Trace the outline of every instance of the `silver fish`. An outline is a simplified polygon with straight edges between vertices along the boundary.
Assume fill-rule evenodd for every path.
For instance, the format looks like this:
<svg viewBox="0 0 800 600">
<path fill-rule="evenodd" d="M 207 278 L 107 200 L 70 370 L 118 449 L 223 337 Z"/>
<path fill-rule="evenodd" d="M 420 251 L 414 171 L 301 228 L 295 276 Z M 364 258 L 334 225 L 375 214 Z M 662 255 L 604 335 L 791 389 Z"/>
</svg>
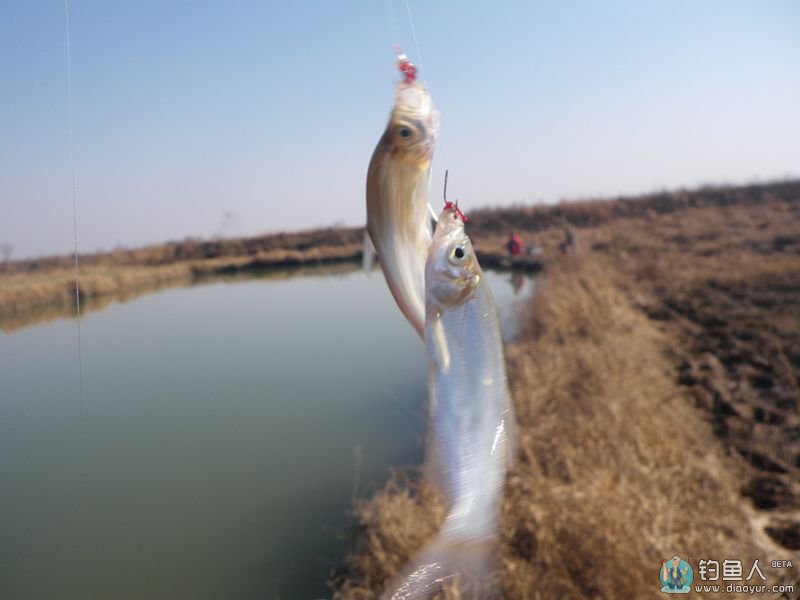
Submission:
<svg viewBox="0 0 800 600">
<path fill-rule="evenodd" d="M 372 155 L 368 170 L 366 190 L 367 204 L 367 233 L 372 243 L 390 290 L 399 308 L 420 336 L 424 337 L 424 269 L 427 252 L 431 239 L 431 221 L 427 199 L 432 156 L 438 131 L 438 113 L 425 86 L 408 75 L 407 69 L 414 66 L 401 54 L 397 60 L 407 79 L 398 83 L 392 112 L 387 127 Z M 369 264 L 369 244 L 365 242 L 365 265 Z"/>
<path fill-rule="evenodd" d="M 501 502 L 506 473 L 513 461 L 514 417 L 508 384 L 499 322 L 491 291 L 479 265 L 457 208 L 447 205 L 439 218 L 428 255 L 426 267 L 426 314 L 425 337 L 428 357 L 431 419 L 428 452 L 429 474 L 445 496 L 449 512 L 438 535 L 415 559 L 412 565 L 384 597 L 393 600 L 427 599 L 439 590 L 442 584 L 460 574 L 480 581 L 490 563 L 499 528 Z M 485 589 L 479 597 L 487 597 Z"/>
</svg>

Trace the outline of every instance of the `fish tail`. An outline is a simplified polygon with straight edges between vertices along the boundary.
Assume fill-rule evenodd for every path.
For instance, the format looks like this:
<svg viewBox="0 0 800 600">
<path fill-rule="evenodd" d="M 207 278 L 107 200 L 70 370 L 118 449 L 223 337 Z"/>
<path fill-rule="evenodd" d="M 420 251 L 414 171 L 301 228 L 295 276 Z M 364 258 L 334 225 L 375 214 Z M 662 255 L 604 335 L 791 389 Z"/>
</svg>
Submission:
<svg viewBox="0 0 800 600">
<path fill-rule="evenodd" d="M 398 576 L 381 596 L 381 600 L 427 600 L 443 590 L 454 586 L 458 591 L 457 597 L 472 600 L 484 600 L 498 597 L 489 576 L 496 553 L 496 539 L 492 537 L 475 540 L 465 540 L 461 535 L 457 538 L 444 530 L 418 554 L 409 567 Z"/>
</svg>

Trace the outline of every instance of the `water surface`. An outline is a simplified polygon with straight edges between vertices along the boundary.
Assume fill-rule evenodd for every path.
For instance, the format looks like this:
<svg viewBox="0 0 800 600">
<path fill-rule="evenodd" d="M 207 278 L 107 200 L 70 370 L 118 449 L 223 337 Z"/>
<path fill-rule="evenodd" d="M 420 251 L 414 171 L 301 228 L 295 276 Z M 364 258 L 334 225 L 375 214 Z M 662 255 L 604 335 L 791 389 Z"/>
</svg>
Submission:
<svg viewBox="0 0 800 600">
<path fill-rule="evenodd" d="M 325 581 L 346 551 L 346 518 L 358 467 L 359 495 L 366 495 L 385 479 L 389 466 L 417 464 L 422 456 L 426 370 L 423 346 L 393 304 L 380 272 L 368 277 L 356 271 L 281 278 L 255 278 L 165 290 L 85 315 L 82 321 L 83 367 L 83 404 L 79 399 L 76 321 L 61 319 L 0 336 L 0 599 L 83 598 L 302 599 L 330 597 Z M 513 335 L 516 310 L 534 286 L 527 278 L 516 295 L 509 274 L 488 273 L 500 310 L 505 335 Z"/>
</svg>

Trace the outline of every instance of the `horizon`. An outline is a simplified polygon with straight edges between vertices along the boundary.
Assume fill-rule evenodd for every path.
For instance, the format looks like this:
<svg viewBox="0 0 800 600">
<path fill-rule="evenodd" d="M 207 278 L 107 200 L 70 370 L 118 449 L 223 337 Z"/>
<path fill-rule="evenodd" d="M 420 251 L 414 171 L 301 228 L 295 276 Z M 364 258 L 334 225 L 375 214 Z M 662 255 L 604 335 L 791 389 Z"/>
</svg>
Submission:
<svg viewBox="0 0 800 600">
<path fill-rule="evenodd" d="M 764 186 L 800 184 L 800 177 L 787 176 L 764 180 L 757 178 L 752 181 L 740 183 L 704 183 L 696 186 L 654 190 L 647 192 L 614 196 L 565 198 L 552 202 L 530 203 L 514 203 L 502 206 L 476 206 L 464 212 L 469 217 L 473 212 L 513 210 L 523 208 L 556 208 L 569 204 L 612 202 L 631 202 L 644 201 L 651 197 L 665 194 L 669 195 L 683 193 L 692 194 L 712 190 L 748 189 L 753 187 Z M 349 229 L 363 229 L 364 225 L 331 224 L 313 227 L 285 230 L 265 231 L 241 235 L 217 236 L 187 236 L 181 239 L 170 239 L 142 244 L 95 250 L 81 250 L 79 256 L 111 254 L 115 252 L 133 252 L 172 244 L 191 243 L 195 244 L 232 241 L 250 239 L 256 239 L 273 236 L 303 234 L 326 230 Z M 58 254 L 46 254 L 37 256 L 10 258 L 9 263 L 23 263 L 31 261 L 58 259 L 73 259 L 75 255 L 73 250 Z"/>
<path fill-rule="evenodd" d="M 153 2 L 116 6 L 73 0 L 69 3 L 73 82 L 74 140 L 79 253 L 83 254 L 197 238 L 235 238 L 335 226 L 360 227 L 364 220 L 364 183 L 368 160 L 386 123 L 397 79 L 392 46 L 398 42 L 419 68 L 442 115 L 442 130 L 434 157 L 430 198 L 435 205 L 445 168 L 451 170 L 450 194 L 471 209 L 630 197 L 703 186 L 738 185 L 797 179 L 800 150 L 800 38 L 800 6 L 790 1 L 692 3 L 684 0 L 666 5 L 641 5 L 629 2 L 505 3 L 489 10 L 475 4 L 409 2 L 416 31 L 412 32 L 404 2 L 371 3 L 366 0 L 337 5 L 243 3 L 234 10 L 214 4 L 164 5 Z M 11 85 L 0 100 L 0 192 L 5 216 L 0 222 L 0 242 L 14 245 L 12 260 L 72 254 L 73 240 L 67 102 L 64 4 L 16 1 L 0 6 L 0 76 Z"/>
</svg>

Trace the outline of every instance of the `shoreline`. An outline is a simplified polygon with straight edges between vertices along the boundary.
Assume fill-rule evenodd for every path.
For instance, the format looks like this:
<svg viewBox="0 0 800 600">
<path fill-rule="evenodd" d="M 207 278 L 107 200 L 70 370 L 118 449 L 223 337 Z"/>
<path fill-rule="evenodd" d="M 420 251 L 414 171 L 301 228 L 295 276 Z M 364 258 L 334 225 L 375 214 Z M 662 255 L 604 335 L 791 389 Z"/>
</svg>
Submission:
<svg viewBox="0 0 800 600">
<path fill-rule="evenodd" d="M 81 269 L 79 284 L 81 313 L 106 306 L 110 302 L 127 300 L 151 292 L 182 285 L 190 285 L 212 279 L 235 275 L 256 276 L 273 273 L 290 273 L 307 268 L 320 268 L 351 264 L 355 269 L 362 261 L 362 246 L 321 247 L 312 251 L 288 251 L 251 256 L 195 260 L 166 265 L 138 265 L 109 268 L 88 266 Z M 61 316 L 75 316 L 77 308 L 74 270 L 60 269 L 43 274 L 0 276 L 0 331 L 10 331 L 22 326 Z M 497 270 L 519 270 L 527 272 L 539 272 L 545 267 L 542 260 L 526 257 L 510 262 L 507 257 L 493 253 L 483 253 L 478 255 L 485 267 Z"/>
</svg>

